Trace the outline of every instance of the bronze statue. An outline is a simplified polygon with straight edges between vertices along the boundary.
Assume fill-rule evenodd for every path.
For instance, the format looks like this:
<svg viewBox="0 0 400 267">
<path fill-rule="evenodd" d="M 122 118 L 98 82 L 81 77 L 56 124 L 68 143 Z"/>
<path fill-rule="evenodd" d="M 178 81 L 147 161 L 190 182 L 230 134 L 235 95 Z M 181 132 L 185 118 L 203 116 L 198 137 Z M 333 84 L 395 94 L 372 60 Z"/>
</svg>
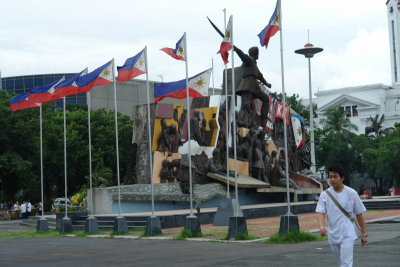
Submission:
<svg viewBox="0 0 400 267">
<path fill-rule="evenodd" d="M 160 124 L 161 122 L 161 133 L 158 139 L 158 149 L 156 149 L 160 152 L 166 152 L 168 148 L 168 135 L 167 130 L 168 132 L 168 127 L 166 123 L 165 119 L 161 119 Z"/>
<path fill-rule="evenodd" d="M 260 82 L 269 88 L 271 88 L 271 84 L 266 81 L 262 74 L 259 70 L 257 65 L 257 61 L 259 54 L 258 47 L 250 47 L 248 55 L 234 45 L 234 50 L 241 59 L 243 64 L 241 65 L 242 71 L 242 79 L 237 88 L 236 89 L 236 93 L 242 97 L 242 103 L 245 104 L 249 103 L 252 98 L 256 98 L 260 99 L 263 103 L 261 111 L 262 123 L 262 127 L 265 126 L 268 114 L 268 108 L 269 98 L 267 94 L 260 89 Z"/>
<path fill-rule="evenodd" d="M 166 159 L 165 158 L 162 162 L 162 165 L 159 176 L 160 176 L 160 182 L 162 183 L 166 183 L 175 181 L 175 177 L 176 178 L 171 171 L 170 165 L 171 163 Z"/>
<path fill-rule="evenodd" d="M 190 123 L 191 139 L 195 140 L 201 146 L 206 146 L 206 144 L 201 135 L 200 128 L 201 130 L 200 113 L 199 111 L 195 111 L 194 113 L 194 117 L 190 119 Z"/>
</svg>

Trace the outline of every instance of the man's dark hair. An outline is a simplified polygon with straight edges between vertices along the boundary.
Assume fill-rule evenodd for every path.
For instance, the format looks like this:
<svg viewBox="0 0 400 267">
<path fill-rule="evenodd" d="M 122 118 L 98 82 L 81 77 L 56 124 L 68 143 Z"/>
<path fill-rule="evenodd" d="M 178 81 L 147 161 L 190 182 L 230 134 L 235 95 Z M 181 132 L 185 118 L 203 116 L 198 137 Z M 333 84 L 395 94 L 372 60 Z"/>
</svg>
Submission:
<svg viewBox="0 0 400 267">
<path fill-rule="evenodd" d="M 345 171 L 343 167 L 341 166 L 343 165 L 337 164 L 334 164 L 330 165 L 327 169 L 329 175 L 329 172 L 335 172 L 339 174 L 342 178 L 345 176 Z"/>
</svg>

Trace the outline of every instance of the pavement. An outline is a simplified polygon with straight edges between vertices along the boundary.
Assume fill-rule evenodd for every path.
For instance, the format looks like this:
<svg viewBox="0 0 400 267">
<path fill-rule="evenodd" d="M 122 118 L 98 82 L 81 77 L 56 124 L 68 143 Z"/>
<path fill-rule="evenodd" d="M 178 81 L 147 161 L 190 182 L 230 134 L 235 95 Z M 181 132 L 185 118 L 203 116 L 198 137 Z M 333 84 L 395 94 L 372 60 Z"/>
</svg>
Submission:
<svg viewBox="0 0 400 267">
<path fill-rule="evenodd" d="M 322 241 L 292 244 L 269 244 L 257 242 L 201 242 L 194 240 L 180 240 L 143 238 L 139 239 L 125 238 L 97 238 L 58 237 L 54 238 L 31 238 L 7 240 L 0 240 L 0 266 L 109 266 L 254 266 L 337 266 L 327 241 Z M 354 252 L 354 266 L 400 266 L 400 210 L 381 211 L 370 211 L 366 216 L 368 222 L 369 243 L 363 248 L 357 240 Z M 15 221 L 0 222 L 0 232 L 24 229 Z M 312 218 L 314 214 L 300 214 L 300 218 Z M 271 224 L 276 218 L 253 219 L 256 220 L 268 219 Z M 202 225 L 202 231 L 207 228 L 207 226 Z M 313 224 L 305 227 L 313 228 Z"/>
</svg>

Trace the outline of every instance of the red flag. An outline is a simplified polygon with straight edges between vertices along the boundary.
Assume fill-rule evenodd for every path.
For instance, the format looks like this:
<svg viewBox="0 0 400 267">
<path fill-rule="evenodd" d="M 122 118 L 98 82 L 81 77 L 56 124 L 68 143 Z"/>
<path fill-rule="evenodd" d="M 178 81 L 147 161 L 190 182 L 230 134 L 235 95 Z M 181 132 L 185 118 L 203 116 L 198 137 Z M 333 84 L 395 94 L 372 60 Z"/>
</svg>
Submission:
<svg viewBox="0 0 400 267">
<path fill-rule="evenodd" d="M 175 49 L 171 48 L 164 48 L 160 49 L 175 59 L 185 61 L 185 50 L 186 48 L 184 40 L 184 36 L 176 43 L 176 47 Z"/>
</svg>

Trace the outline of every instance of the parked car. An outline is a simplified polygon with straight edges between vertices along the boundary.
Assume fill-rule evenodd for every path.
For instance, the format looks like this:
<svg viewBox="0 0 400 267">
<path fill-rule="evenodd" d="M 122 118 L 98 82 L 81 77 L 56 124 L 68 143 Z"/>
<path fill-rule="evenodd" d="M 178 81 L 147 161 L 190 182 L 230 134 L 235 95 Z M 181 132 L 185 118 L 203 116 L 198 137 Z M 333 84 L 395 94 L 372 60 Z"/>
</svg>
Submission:
<svg viewBox="0 0 400 267">
<path fill-rule="evenodd" d="M 56 212 L 56 209 L 60 209 L 58 210 L 61 211 L 65 209 L 65 205 L 67 202 L 67 206 L 69 209 L 72 205 L 69 199 L 68 198 L 66 202 L 65 199 L 66 198 L 56 198 L 53 203 L 51 208 L 52 212 Z"/>
</svg>

